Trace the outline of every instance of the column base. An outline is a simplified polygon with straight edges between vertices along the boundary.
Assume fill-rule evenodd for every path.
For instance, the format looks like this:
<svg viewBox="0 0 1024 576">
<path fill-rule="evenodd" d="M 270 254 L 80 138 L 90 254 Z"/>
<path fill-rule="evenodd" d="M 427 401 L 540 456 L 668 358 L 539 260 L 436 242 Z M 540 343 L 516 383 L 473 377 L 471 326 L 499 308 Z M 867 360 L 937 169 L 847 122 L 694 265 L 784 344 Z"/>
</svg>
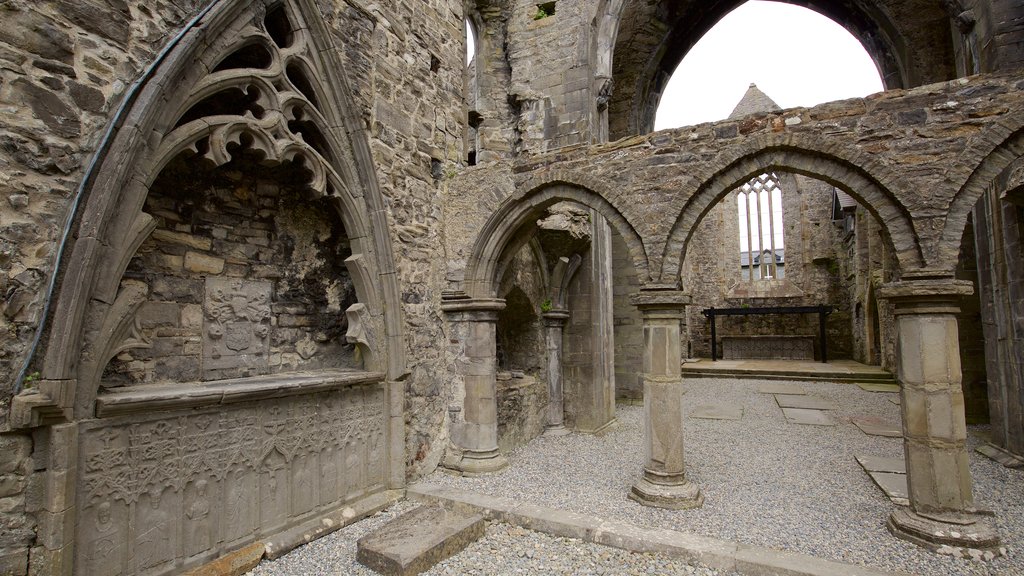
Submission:
<svg viewBox="0 0 1024 576">
<path fill-rule="evenodd" d="M 543 433 L 543 436 L 548 436 L 555 437 L 568 435 L 573 432 L 567 428 L 563 425 L 559 424 L 560 425 L 550 426 L 546 427 Z"/>
<path fill-rule="evenodd" d="M 1000 539 L 997 531 L 984 520 L 982 516 L 974 514 L 951 514 L 941 519 L 927 517 L 907 509 L 894 510 L 888 519 L 887 527 L 894 536 L 909 541 L 938 553 L 968 558 L 983 559 L 991 559 L 1004 554 L 1006 549 L 999 547 Z"/>
<path fill-rule="evenodd" d="M 480 476 L 497 472 L 507 467 L 509 463 L 506 457 L 496 449 L 488 451 L 481 451 L 461 450 L 457 448 L 449 448 L 448 452 L 442 461 L 441 466 L 449 472 L 457 475 L 469 477 Z"/>
<path fill-rule="evenodd" d="M 629 494 L 629 498 L 645 506 L 676 510 L 694 509 L 703 505 L 704 498 L 702 493 L 695 483 L 684 481 L 678 484 L 656 484 L 644 477 L 634 484 Z"/>
</svg>

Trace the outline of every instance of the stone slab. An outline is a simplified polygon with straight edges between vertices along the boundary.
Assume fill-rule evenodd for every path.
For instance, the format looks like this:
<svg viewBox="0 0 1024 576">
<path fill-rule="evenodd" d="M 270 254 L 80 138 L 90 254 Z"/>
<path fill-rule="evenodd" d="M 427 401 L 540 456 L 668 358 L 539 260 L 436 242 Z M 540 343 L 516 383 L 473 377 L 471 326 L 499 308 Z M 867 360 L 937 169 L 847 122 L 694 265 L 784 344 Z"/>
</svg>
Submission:
<svg viewBox="0 0 1024 576">
<path fill-rule="evenodd" d="M 1018 469 L 1024 468 L 1024 459 L 1018 457 L 1009 452 L 1002 449 L 990 443 L 984 443 L 975 450 L 985 456 L 1006 467 Z"/>
<path fill-rule="evenodd" d="M 252 570 L 264 556 L 265 546 L 262 542 L 257 542 L 243 548 L 227 554 L 213 561 L 202 566 L 184 573 L 184 576 L 240 576 Z"/>
<path fill-rule="evenodd" d="M 857 455 L 856 459 L 866 472 L 885 472 L 906 474 L 906 466 L 904 458 L 891 458 L 867 455 Z"/>
<path fill-rule="evenodd" d="M 788 422 L 793 424 L 826 426 L 834 426 L 838 423 L 828 412 L 820 410 L 797 408 L 783 408 L 782 410 Z"/>
<path fill-rule="evenodd" d="M 858 383 L 857 385 L 863 390 L 871 392 L 890 393 L 898 393 L 900 388 L 898 384 L 872 383 Z"/>
<path fill-rule="evenodd" d="M 901 401 L 899 396 L 897 396 L 889 399 L 890 402 L 897 405 L 901 405 Z"/>
<path fill-rule="evenodd" d="M 821 398 L 809 396 L 791 395 L 776 394 L 775 397 L 778 404 L 781 408 L 792 408 L 818 410 L 833 410 L 837 409 L 836 404 L 832 401 Z"/>
<path fill-rule="evenodd" d="M 720 420 L 740 420 L 743 415 L 743 406 L 716 404 L 709 405 L 700 405 L 689 415 L 693 418 Z"/>
<path fill-rule="evenodd" d="M 784 383 L 765 383 L 760 385 L 757 389 L 758 393 L 767 394 L 801 395 L 805 395 L 806 393 L 800 385 Z"/>
<path fill-rule="evenodd" d="M 508 498 L 496 497 L 422 482 L 408 488 L 407 495 L 413 501 L 439 503 L 451 509 L 477 509 L 490 519 L 557 536 L 575 538 L 633 552 L 646 553 L 662 553 L 691 563 L 697 562 L 719 571 L 752 575 L 829 576 L 893 576 L 894 573 L 822 559 L 798 553 L 782 551 L 674 530 L 642 527 L 618 521 L 609 521 L 597 517 L 517 502 Z"/>
<path fill-rule="evenodd" d="M 851 419 L 851 422 L 867 435 L 899 438 L 903 437 L 902 430 L 898 424 L 875 417 L 856 417 Z"/>
<path fill-rule="evenodd" d="M 870 477 L 893 503 L 900 505 L 909 505 L 909 498 L 906 474 L 886 472 L 868 472 Z"/>
<path fill-rule="evenodd" d="M 422 573 L 441 561 L 461 551 L 467 546 L 484 535 L 485 527 L 484 516 L 480 513 L 449 509 L 436 505 L 420 507 L 397 518 L 358 540 L 357 545 L 357 561 L 379 573 L 389 576 L 410 576 Z"/>
</svg>

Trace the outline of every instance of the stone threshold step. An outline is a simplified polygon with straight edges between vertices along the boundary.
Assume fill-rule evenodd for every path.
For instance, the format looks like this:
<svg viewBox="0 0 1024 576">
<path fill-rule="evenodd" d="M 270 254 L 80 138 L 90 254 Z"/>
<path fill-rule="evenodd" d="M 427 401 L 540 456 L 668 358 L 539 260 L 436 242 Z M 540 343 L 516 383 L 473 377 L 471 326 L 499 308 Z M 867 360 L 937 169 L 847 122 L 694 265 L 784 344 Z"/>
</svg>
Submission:
<svg viewBox="0 0 1024 576">
<path fill-rule="evenodd" d="M 428 570 L 437 563 L 456 554 L 484 535 L 485 523 L 483 515 L 475 511 L 448 509 L 436 503 L 432 503 L 403 514 L 358 540 L 356 557 L 358 562 L 385 576 L 413 576 Z"/>
<path fill-rule="evenodd" d="M 483 514 L 488 520 L 498 521 L 557 536 L 573 538 L 634 552 L 665 554 L 722 571 L 732 571 L 751 576 L 777 575 L 796 576 L 878 576 L 907 574 L 902 572 L 889 572 L 817 558 L 803 554 L 744 544 L 666 529 L 646 528 L 623 522 L 606 520 L 595 517 L 437 485 L 422 482 L 407 488 L 407 498 L 414 501 L 440 504 L 449 509 Z"/>
<path fill-rule="evenodd" d="M 883 374 L 845 374 L 824 372 L 820 373 L 792 372 L 776 372 L 748 371 L 731 369 L 713 370 L 685 369 L 681 372 L 683 378 L 704 378 L 727 377 L 741 379 L 774 380 L 850 383 L 897 384 L 896 380 L 891 375 Z"/>
</svg>

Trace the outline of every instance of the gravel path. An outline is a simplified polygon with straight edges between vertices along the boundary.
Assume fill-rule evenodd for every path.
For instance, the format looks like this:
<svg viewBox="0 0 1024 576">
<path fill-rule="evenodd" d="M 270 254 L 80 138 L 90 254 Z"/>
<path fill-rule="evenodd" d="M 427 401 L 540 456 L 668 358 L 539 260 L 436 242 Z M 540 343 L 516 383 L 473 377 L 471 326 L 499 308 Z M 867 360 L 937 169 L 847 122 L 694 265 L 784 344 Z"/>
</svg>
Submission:
<svg viewBox="0 0 1024 576">
<path fill-rule="evenodd" d="M 689 566 L 679 560 L 656 554 L 638 554 L 572 539 L 556 537 L 500 523 L 487 525 L 485 537 L 472 544 L 459 554 L 436 565 L 424 574 L 428 576 L 510 575 L 529 574 L 585 576 L 614 575 L 664 575 L 731 576 L 708 568 Z M 297 549 L 275 561 L 262 561 L 248 576 L 310 576 L 319 575 L 378 576 L 374 572 L 355 561 L 357 539 L 405 512 L 415 508 L 417 504 L 402 502 L 372 517 L 333 533 Z"/>
<path fill-rule="evenodd" d="M 625 497 L 643 465 L 642 407 L 622 406 L 618 409 L 619 427 L 601 437 L 579 434 L 553 438 L 541 437 L 509 455 L 511 466 L 501 473 L 481 478 L 460 478 L 437 472 L 426 479 L 430 482 L 645 526 L 666 528 L 779 549 L 790 550 L 839 561 L 927 575 L 1024 575 L 1024 471 L 1009 470 L 973 452 L 987 427 L 970 428 L 970 461 L 977 505 L 996 512 L 995 520 L 1009 554 L 1004 558 L 985 563 L 939 556 L 890 536 L 883 524 L 894 506 L 855 462 L 855 454 L 902 458 L 902 439 L 867 436 L 848 421 L 853 416 L 876 416 L 898 422 L 900 408 L 888 400 L 895 395 L 865 392 L 855 385 L 795 382 L 811 395 L 833 400 L 841 407 L 832 413 L 841 423 L 833 428 L 787 424 L 772 395 L 756 393 L 757 381 L 711 378 L 686 380 L 688 411 L 703 404 L 728 403 L 745 407 L 741 421 L 686 419 L 685 434 L 688 476 L 704 490 L 705 506 L 693 511 L 669 511 L 640 506 Z M 711 576 L 719 573 L 707 568 L 692 568 L 665 556 L 632 553 L 565 538 L 558 538 L 502 524 L 490 524 L 485 537 L 460 554 L 434 567 L 428 574 L 695 574 Z M 374 573 L 355 563 L 355 540 L 416 504 L 402 502 L 379 514 L 298 549 L 274 562 L 262 562 L 250 575 L 340 574 L 369 575 Z"/>
<path fill-rule="evenodd" d="M 704 490 L 705 506 L 692 511 L 669 511 L 640 506 L 625 497 L 643 465 L 642 407 L 619 407 L 619 428 L 601 437 L 577 434 L 561 437 L 542 437 L 510 454 L 511 467 L 501 473 L 481 478 L 460 478 L 437 472 L 426 479 L 430 482 L 641 525 L 666 528 L 801 553 L 888 570 L 900 570 L 929 575 L 1024 575 L 1024 472 L 1007 469 L 974 452 L 986 427 L 971 427 L 970 460 L 977 506 L 996 511 L 996 523 L 1009 555 L 988 563 L 942 557 L 890 536 L 883 524 L 894 507 L 856 463 L 855 454 L 902 458 L 902 439 L 867 436 L 849 422 L 849 418 L 864 414 L 899 421 L 899 407 L 889 401 L 893 394 L 867 392 L 852 384 L 795 382 L 811 395 L 834 400 L 841 407 L 832 413 L 841 423 L 833 428 L 787 424 L 772 395 L 757 393 L 758 381 L 718 378 L 686 379 L 688 411 L 702 404 L 727 403 L 744 406 L 744 417 L 739 421 L 686 419 L 685 436 L 688 477 Z"/>
</svg>

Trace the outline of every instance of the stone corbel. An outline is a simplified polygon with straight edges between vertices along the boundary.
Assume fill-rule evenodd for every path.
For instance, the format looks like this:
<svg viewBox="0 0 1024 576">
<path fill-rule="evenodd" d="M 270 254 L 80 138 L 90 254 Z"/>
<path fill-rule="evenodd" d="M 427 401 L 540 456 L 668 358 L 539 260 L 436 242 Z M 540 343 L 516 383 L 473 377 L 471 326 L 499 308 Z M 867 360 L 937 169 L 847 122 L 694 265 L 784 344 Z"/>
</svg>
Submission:
<svg viewBox="0 0 1024 576">
<path fill-rule="evenodd" d="M 354 303 L 345 312 L 348 324 L 346 339 L 348 343 L 356 345 L 356 349 L 363 360 L 364 368 L 369 370 L 377 367 L 378 353 L 378 347 L 382 330 L 379 324 L 379 319 L 372 314 L 366 304 L 360 303 Z"/>
<path fill-rule="evenodd" d="M 76 385 L 76 380 L 42 380 L 31 383 L 32 387 L 24 390 L 12 398 L 10 417 L 9 421 L 12 428 L 19 429 L 36 427 L 57 424 L 69 421 L 73 418 L 73 391 Z"/>
</svg>

